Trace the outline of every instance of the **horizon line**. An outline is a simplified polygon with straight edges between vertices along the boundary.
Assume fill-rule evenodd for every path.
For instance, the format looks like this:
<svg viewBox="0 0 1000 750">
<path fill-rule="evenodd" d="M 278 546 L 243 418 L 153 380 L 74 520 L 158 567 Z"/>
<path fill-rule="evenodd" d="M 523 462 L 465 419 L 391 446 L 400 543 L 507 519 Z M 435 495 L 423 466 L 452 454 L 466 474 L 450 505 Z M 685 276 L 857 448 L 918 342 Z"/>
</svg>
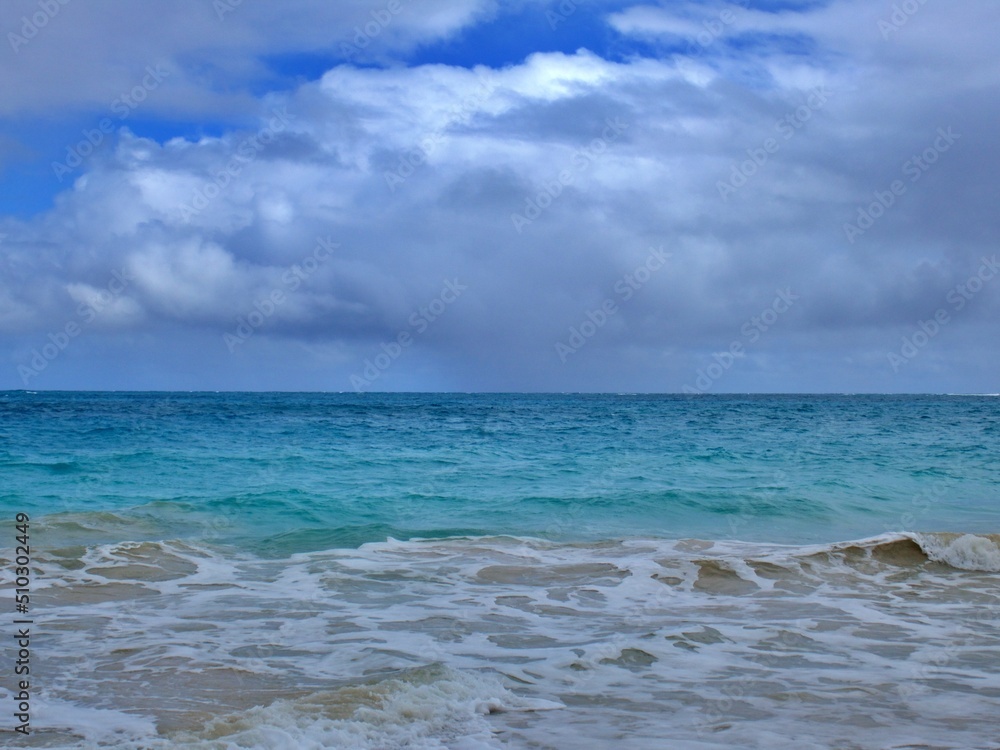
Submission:
<svg viewBox="0 0 1000 750">
<path fill-rule="evenodd" d="M 1000 397 L 1000 393 L 977 393 L 912 391 L 889 392 L 859 391 L 842 392 L 836 391 L 724 391 L 705 393 L 686 393 L 682 391 L 481 391 L 417 391 L 401 390 L 397 391 L 311 390 L 249 390 L 227 389 L 172 390 L 154 389 L 4 389 L 0 394 L 21 393 L 29 394 L 50 393 L 115 393 L 170 394 L 177 393 L 200 394 L 307 394 L 377 396 L 384 395 L 557 395 L 648 396 L 682 396 L 686 397 L 713 396 L 903 396 Z"/>
</svg>

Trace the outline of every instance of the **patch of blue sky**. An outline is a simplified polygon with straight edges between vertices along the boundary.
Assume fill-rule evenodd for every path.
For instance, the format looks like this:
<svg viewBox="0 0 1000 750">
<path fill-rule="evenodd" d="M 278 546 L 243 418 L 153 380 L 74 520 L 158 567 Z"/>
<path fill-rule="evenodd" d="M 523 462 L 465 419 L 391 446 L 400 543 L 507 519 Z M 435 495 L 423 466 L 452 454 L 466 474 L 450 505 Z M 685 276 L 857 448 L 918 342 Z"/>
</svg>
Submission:
<svg viewBox="0 0 1000 750">
<path fill-rule="evenodd" d="M 408 65 L 444 64 L 468 68 L 483 65 L 498 68 L 519 64 L 533 53 L 558 52 L 572 54 L 582 47 L 609 59 L 622 59 L 633 56 L 637 51 L 632 43 L 623 44 L 621 38 L 606 22 L 606 15 L 629 6 L 628 2 L 607 2 L 595 7 L 583 4 L 573 7 L 572 3 L 532 4 L 504 12 L 495 18 L 470 27 L 448 40 L 424 46 L 409 55 L 406 60 Z"/>
<path fill-rule="evenodd" d="M 831 4 L 832 0 L 751 0 L 748 2 L 742 2 L 739 0 L 734 1 L 750 9 L 766 12 L 799 11 L 807 11 L 819 8 L 825 7 Z"/>
<path fill-rule="evenodd" d="M 779 34 L 760 32 L 747 32 L 732 35 L 723 41 L 730 49 L 743 55 L 748 54 L 759 57 L 765 57 L 774 55 L 791 56 L 816 56 L 819 52 L 818 45 L 815 39 L 808 35 L 799 33 L 795 34 L 785 33 Z"/>
<path fill-rule="evenodd" d="M 279 83 L 279 88 L 291 89 L 307 82 L 320 79 L 324 73 L 342 64 L 357 64 L 356 55 L 338 51 L 325 52 L 282 53 L 263 57 L 262 62 L 279 80 L 270 82 L 271 86 L 263 90 L 267 85 L 266 81 L 260 81 L 250 89 L 260 88 L 255 94 L 269 93 L 276 89 L 275 83 Z"/>
</svg>

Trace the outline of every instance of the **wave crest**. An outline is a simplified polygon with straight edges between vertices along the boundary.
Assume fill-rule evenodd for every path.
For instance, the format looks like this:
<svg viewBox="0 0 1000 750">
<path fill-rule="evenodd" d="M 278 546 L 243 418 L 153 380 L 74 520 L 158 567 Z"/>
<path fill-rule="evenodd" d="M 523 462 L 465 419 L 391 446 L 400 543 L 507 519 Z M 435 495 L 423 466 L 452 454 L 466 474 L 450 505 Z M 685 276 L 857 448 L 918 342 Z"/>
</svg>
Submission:
<svg viewBox="0 0 1000 750">
<path fill-rule="evenodd" d="M 990 572 L 1000 572 L 1000 534 L 921 533 L 907 535 L 918 544 L 929 559 L 963 570 Z"/>
<path fill-rule="evenodd" d="M 1000 572 L 1000 534 L 980 534 L 945 532 L 898 532 L 857 541 L 831 544 L 812 554 L 833 554 L 851 564 L 868 559 L 881 563 L 898 566 L 918 566 L 930 562 L 941 563 L 960 570 L 987 572 Z"/>
</svg>

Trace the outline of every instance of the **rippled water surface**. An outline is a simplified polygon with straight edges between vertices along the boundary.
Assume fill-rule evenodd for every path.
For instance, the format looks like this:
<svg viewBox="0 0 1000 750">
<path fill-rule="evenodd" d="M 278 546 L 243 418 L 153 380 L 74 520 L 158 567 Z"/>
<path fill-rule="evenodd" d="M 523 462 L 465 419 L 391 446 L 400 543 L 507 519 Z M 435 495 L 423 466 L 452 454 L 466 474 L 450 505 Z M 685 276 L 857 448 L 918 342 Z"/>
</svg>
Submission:
<svg viewBox="0 0 1000 750">
<path fill-rule="evenodd" d="M 7 516 L 30 514 L 34 563 L 32 610 L 37 668 L 32 737 L 2 740 L 30 747 L 633 748 L 1000 748 L 1000 522 L 1000 403 L 993 397 L 396 395 L 348 394 L 64 394 L 0 393 L 0 500 Z M 1 545 L 5 583 L 13 578 L 13 539 Z"/>
</svg>

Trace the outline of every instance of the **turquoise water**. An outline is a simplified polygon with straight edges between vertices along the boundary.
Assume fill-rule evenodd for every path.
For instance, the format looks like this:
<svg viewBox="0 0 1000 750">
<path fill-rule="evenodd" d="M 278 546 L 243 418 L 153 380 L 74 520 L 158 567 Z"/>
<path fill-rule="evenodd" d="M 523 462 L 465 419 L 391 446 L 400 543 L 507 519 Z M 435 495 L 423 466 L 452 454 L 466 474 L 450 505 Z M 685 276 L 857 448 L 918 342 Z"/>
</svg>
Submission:
<svg viewBox="0 0 1000 750">
<path fill-rule="evenodd" d="M 853 539 L 892 530 L 1000 531 L 1000 494 L 996 454 L 1000 439 L 1000 400 L 989 397 L 830 396 L 716 396 L 309 394 L 69 394 L 17 392 L 0 396 L 0 452 L 4 506 L 42 516 L 110 511 L 118 518 L 113 529 L 81 521 L 90 542 L 162 538 L 211 539 L 278 554 L 416 537 L 506 534 L 579 541 L 636 536 L 691 537 L 796 543 Z"/>
<path fill-rule="evenodd" d="M 390 750 L 753 748 L 998 748 L 1000 689 L 1000 399 L 986 396 L 756 396 L 94 393 L 0 393 L 0 501 L 10 532 L 0 547 L 0 581 L 13 602 L 15 513 L 31 517 L 32 736 L 13 736 L 11 721 L 0 725 L 0 744 L 23 747 L 230 750 L 234 748 Z M 0 656 L 0 673 L 13 674 L 13 651 Z M 0 705 L 14 705 L 10 684 L 2 683 Z"/>
</svg>

